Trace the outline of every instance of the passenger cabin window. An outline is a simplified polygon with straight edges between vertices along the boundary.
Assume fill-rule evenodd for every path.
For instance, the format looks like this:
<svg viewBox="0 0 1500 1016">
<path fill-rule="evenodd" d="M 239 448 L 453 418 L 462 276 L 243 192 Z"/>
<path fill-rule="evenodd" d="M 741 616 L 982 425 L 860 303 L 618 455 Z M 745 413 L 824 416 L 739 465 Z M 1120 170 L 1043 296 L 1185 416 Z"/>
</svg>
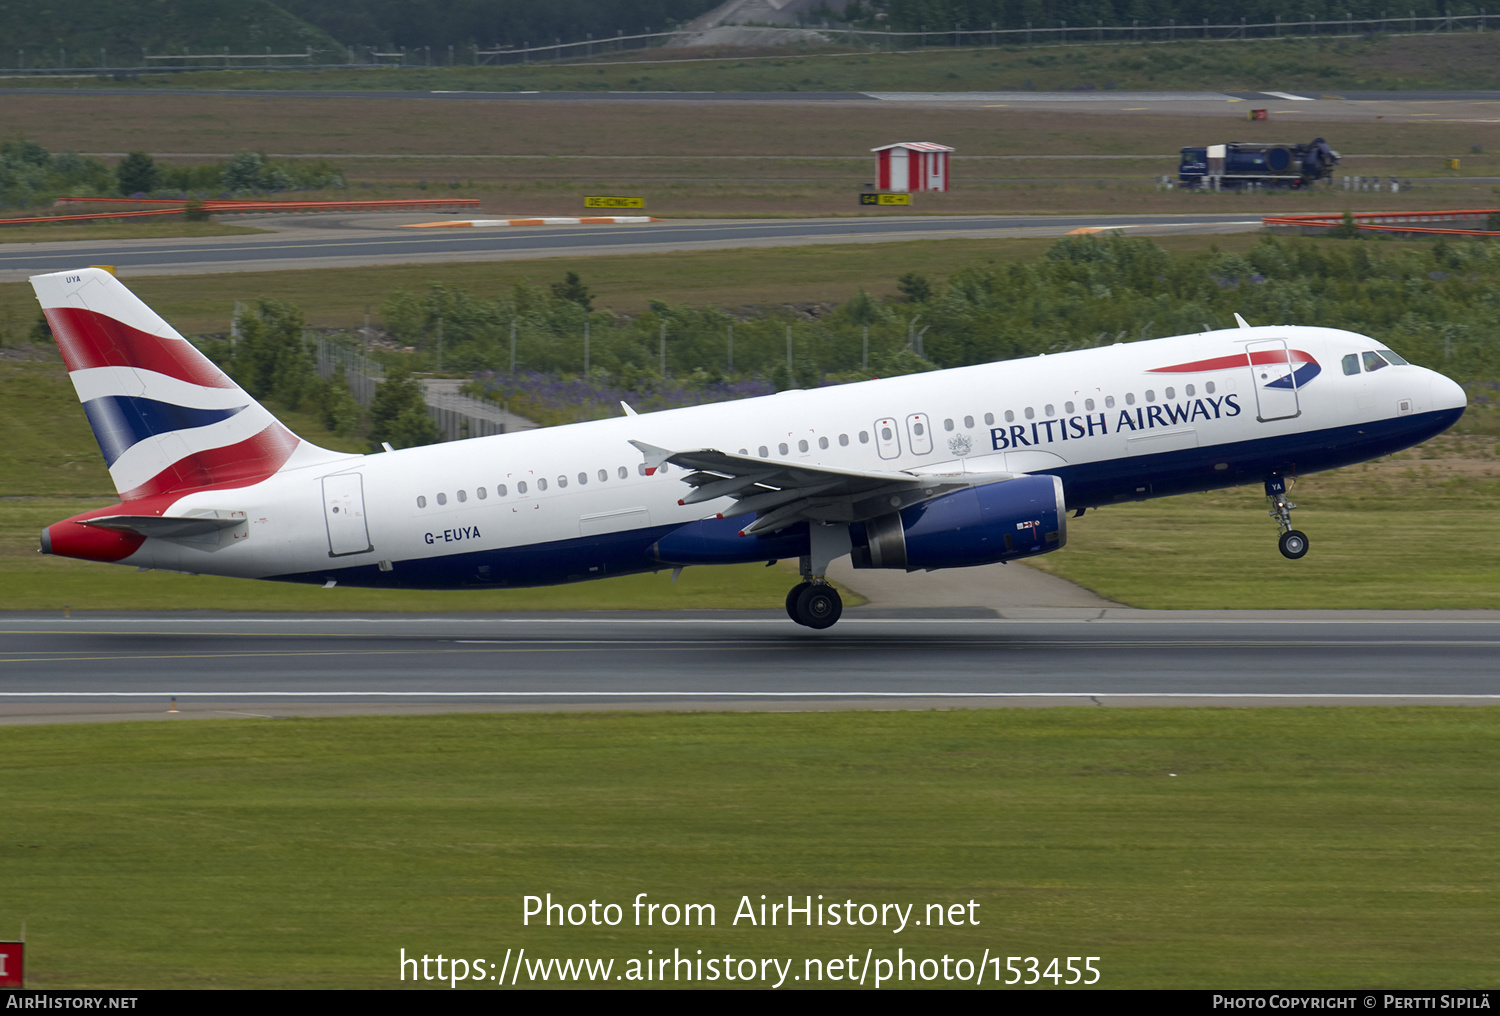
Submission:
<svg viewBox="0 0 1500 1016">
<path fill-rule="evenodd" d="M 1372 372 L 1382 368 L 1388 365 L 1386 361 L 1377 353 L 1373 351 L 1366 351 L 1361 354 L 1366 372 Z"/>
<path fill-rule="evenodd" d="M 1210 381 L 1205 384 L 1205 392 L 1210 395 L 1214 394 L 1216 390 L 1216 386 L 1214 382 Z"/>
<path fill-rule="evenodd" d="M 769 452 L 767 446 L 759 446 L 758 451 L 759 456 L 764 458 L 768 457 Z"/>
<path fill-rule="evenodd" d="M 642 476 L 647 476 L 647 468 L 643 462 L 637 465 L 637 470 L 638 474 Z"/>
<path fill-rule="evenodd" d="M 1145 393 L 1146 403 L 1155 403 L 1155 394 L 1154 390 L 1147 390 Z"/>
<path fill-rule="evenodd" d="M 778 446 L 778 453 L 783 456 L 788 455 L 789 453 L 789 446 L 785 443 L 780 443 Z"/>
<path fill-rule="evenodd" d="M 438 505 L 446 505 L 447 501 L 447 497 L 446 493 L 437 493 L 436 498 Z"/>
<path fill-rule="evenodd" d="M 568 487 L 568 478 L 564 475 L 557 478 L 557 483 L 560 489 Z"/>
<path fill-rule="evenodd" d="M 418 508 L 425 508 L 427 504 L 426 496 L 417 496 L 417 504 Z"/>
<path fill-rule="evenodd" d="M 1095 402 L 1091 399 L 1085 399 L 1085 412 L 1092 412 L 1095 407 Z"/>
<path fill-rule="evenodd" d="M 1107 396 L 1105 399 L 1105 404 L 1106 408 L 1114 408 L 1116 403 L 1113 396 Z"/>
<path fill-rule="evenodd" d="M 839 443 L 841 447 L 847 447 L 849 443 L 849 439 L 847 434 L 839 434 Z"/>
<path fill-rule="evenodd" d="M 972 429 L 975 425 L 974 418 L 971 416 L 965 416 L 963 419 L 963 424 L 966 429 Z"/>
<path fill-rule="evenodd" d="M 617 472 L 618 478 L 623 479 L 629 478 L 628 468 L 625 466 L 619 466 Z"/>
<path fill-rule="evenodd" d="M 467 500 L 467 492 L 461 489 L 457 491 L 456 497 L 459 503 L 465 503 Z"/>
<path fill-rule="evenodd" d="M 1171 400 L 1175 398 L 1175 391 L 1172 387 L 1165 388 L 1165 399 Z"/>
<path fill-rule="evenodd" d="M 1194 397 L 1196 393 L 1195 386 L 1191 384 L 1188 384 L 1185 389 L 1186 395 L 1188 397 Z"/>
<path fill-rule="evenodd" d="M 954 428 L 954 421 L 950 418 L 944 420 L 944 430 L 951 432 Z"/>
<path fill-rule="evenodd" d="M 580 472 L 577 476 L 577 480 L 580 485 L 585 485 L 588 481 L 588 476 L 586 472 Z"/>
<path fill-rule="evenodd" d="M 805 453 L 809 451 L 809 443 L 804 439 L 798 441 L 799 452 Z"/>
<path fill-rule="evenodd" d="M 866 431 L 860 431 L 858 436 L 860 443 L 865 444 L 869 442 L 869 433 Z"/>
<path fill-rule="evenodd" d="M 609 475 L 608 471 L 604 469 L 599 469 L 597 475 L 600 482 L 607 482 Z"/>
<path fill-rule="evenodd" d="M 984 415 L 984 421 L 986 426 L 992 426 L 994 423 L 994 416 L 991 412 Z"/>
<path fill-rule="evenodd" d="M 497 495 L 502 498 L 506 497 L 508 494 L 508 487 L 504 484 L 497 485 Z"/>
<path fill-rule="evenodd" d="M 476 496 L 481 500 L 487 499 L 487 488 L 480 486 L 482 487 L 476 488 Z"/>
<path fill-rule="evenodd" d="M 1064 409 L 1065 413 L 1070 415 L 1075 412 L 1075 404 L 1070 401 L 1065 403 Z"/>
<path fill-rule="evenodd" d="M 1135 401 L 1135 397 L 1133 393 L 1127 393 L 1126 397 L 1126 405 L 1134 405 Z"/>
<path fill-rule="evenodd" d="M 1006 410 L 1004 414 L 1004 418 L 1007 423 L 1013 422 L 1015 418 L 1014 412 L 1010 410 Z"/>
<path fill-rule="evenodd" d="M 546 478 L 537 478 L 537 487 L 539 491 L 546 491 L 548 484 Z"/>
<path fill-rule="evenodd" d="M 1029 420 L 1034 419 L 1035 415 L 1034 409 L 1031 407 L 1027 407 L 1024 411 L 1025 418 Z"/>
<path fill-rule="evenodd" d="M 528 484 L 524 481 L 519 481 L 517 484 L 517 493 L 523 495 L 528 492 Z"/>
<path fill-rule="evenodd" d="M 827 437 L 819 437 L 819 448 L 825 450 L 829 448 L 829 442 Z"/>
<path fill-rule="evenodd" d="M 1047 417 L 1051 417 L 1055 415 L 1055 407 L 1051 404 L 1047 404 L 1044 408 L 1044 412 Z"/>
</svg>

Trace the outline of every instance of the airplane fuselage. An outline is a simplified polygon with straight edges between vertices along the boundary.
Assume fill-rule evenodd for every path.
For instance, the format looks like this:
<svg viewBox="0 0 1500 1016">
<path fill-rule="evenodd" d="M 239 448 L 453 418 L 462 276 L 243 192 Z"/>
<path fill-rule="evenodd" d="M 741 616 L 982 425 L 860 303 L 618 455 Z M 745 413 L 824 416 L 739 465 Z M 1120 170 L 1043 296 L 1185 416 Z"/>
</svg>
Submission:
<svg viewBox="0 0 1500 1016">
<path fill-rule="evenodd" d="M 1140 342 L 462 441 L 286 468 L 257 483 L 154 498 L 152 515 L 222 517 L 223 528 L 185 538 L 142 538 L 119 563 L 188 572 L 338 584 L 422 588 L 545 585 L 673 566 L 654 548 L 665 535 L 725 510 L 731 499 L 683 505 L 685 469 L 671 465 L 649 471 L 631 440 L 669 448 L 705 448 L 775 462 L 836 469 L 934 474 L 1049 474 L 1060 478 L 1069 511 L 1332 469 L 1390 453 L 1441 433 L 1463 413 L 1463 390 L 1440 374 L 1399 362 L 1369 370 L 1359 358 L 1380 347 L 1370 338 L 1335 329 L 1262 326 Z M 766 560 L 806 553 L 805 524 L 761 541 Z"/>
</svg>

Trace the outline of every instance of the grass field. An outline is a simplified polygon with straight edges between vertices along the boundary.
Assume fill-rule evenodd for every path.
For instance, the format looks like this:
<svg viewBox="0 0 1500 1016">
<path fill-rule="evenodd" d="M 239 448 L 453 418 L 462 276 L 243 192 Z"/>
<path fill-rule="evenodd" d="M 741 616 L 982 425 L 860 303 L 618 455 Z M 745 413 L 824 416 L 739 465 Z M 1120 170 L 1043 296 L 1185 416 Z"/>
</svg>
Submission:
<svg viewBox="0 0 1500 1016">
<path fill-rule="evenodd" d="M 1272 212 L 1491 206 L 1497 201 L 1487 178 L 1500 175 L 1500 159 L 1488 125 L 1459 117 L 1424 120 L 1414 105 L 1412 115 L 1331 120 L 1287 113 L 1265 123 L 1245 120 L 1246 103 L 1225 103 L 1223 116 L 1166 114 L 1121 100 L 1119 110 L 1061 114 L 996 103 L 974 108 L 928 108 L 883 104 L 741 104 L 509 103 L 189 94 L 162 96 L 121 92 L 115 95 L 22 94 L 7 98 L 7 124 L 52 150 L 122 152 L 148 145 L 159 159 L 195 163 L 242 149 L 330 158 L 348 176 L 352 191 L 306 197 L 476 196 L 490 214 L 578 214 L 586 195 L 621 192 L 645 197 L 651 213 L 668 217 L 857 214 L 857 193 L 873 181 L 872 147 L 904 138 L 934 139 L 957 148 L 952 192 L 917 196 L 918 213 L 1234 211 L 1256 216 Z M 1415 180 L 1417 187 L 1396 195 L 1313 188 L 1300 193 L 1196 194 L 1157 190 L 1155 179 L 1176 174 L 1180 147 L 1228 140 L 1302 142 L 1323 136 L 1347 156 L 1343 173 Z M 1461 172 L 1442 168 L 1451 157 L 1462 157 Z M 1079 155 L 1128 156 L 1123 159 L 1067 159 Z M 1492 108 L 1479 103 L 1471 111 L 1482 120 Z"/>
<path fill-rule="evenodd" d="M 116 79 L 0 79 L 0 87 L 73 87 L 258 89 L 646 91 L 1082 90 L 1306 89 L 1324 93 L 1341 89 L 1492 89 L 1500 87 L 1500 46 L 1493 33 L 1445 33 L 1370 37 L 1289 38 L 1230 42 L 1193 40 L 1171 42 L 1060 46 L 1044 44 L 886 52 L 845 47 L 722 52 L 699 50 L 637 50 L 591 60 L 498 67 L 452 67 L 299 71 L 232 70 Z"/>
<path fill-rule="evenodd" d="M 1500 831 L 1494 802 L 1500 710 L 1310 708 L 1250 710 L 1057 709 L 919 713 L 705 714 L 534 714 L 0 727 L 5 822 L 0 927 L 8 936 L 26 925 L 30 987 L 397 988 L 399 952 L 501 960 L 508 948 L 533 958 L 612 957 L 616 974 L 652 953 L 791 959 L 799 976 L 806 958 L 917 956 L 1099 956 L 1100 988 L 1495 988 L 1500 919 L 1490 848 Z M 875 904 L 964 904 L 977 926 L 759 928 L 732 921 L 742 895 L 759 905 L 761 896 Z M 522 926 L 523 896 L 551 893 L 556 901 L 622 905 L 620 927 Z M 713 927 L 634 927 L 629 916 L 637 892 L 653 903 L 713 903 Z"/>
<path fill-rule="evenodd" d="M 517 282 L 548 283 L 560 281 L 568 270 L 577 271 L 594 294 L 594 307 L 632 315 L 647 309 L 651 300 L 737 309 L 842 302 L 864 287 L 875 298 L 897 295 L 897 278 L 916 267 L 935 283 L 973 263 L 1002 263 L 1040 256 L 1054 241 L 1040 239 L 956 240 L 686 252 L 624 256 L 378 267 L 142 277 L 122 276 L 132 290 L 184 334 L 227 333 L 236 300 L 248 304 L 259 298 L 281 299 L 302 308 L 311 327 L 353 329 L 361 326 L 368 308 L 378 326 L 380 305 L 396 290 L 423 292 L 434 281 L 462 288 L 483 299 L 506 292 Z M 0 283 L 0 344 L 22 345 L 38 318 L 35 296 L 28 282 Z M 1247 233 L 1213 237 L 1158 237 L 1154 242 L 1171 251 L 1201 250 L 1211 243 L 1226 251 L 1244 252 L 1258 239 Z"/>
</svg>

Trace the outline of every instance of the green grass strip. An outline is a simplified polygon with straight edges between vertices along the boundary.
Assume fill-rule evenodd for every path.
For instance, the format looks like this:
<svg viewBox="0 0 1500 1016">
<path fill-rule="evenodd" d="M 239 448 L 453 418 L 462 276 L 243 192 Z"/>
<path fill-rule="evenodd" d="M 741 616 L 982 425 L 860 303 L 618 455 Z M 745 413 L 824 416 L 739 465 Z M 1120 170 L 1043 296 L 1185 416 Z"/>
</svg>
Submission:
<svg viewBox="0 0 1500 1016">
<path fill-rule="evenodd" d="M 8 727 L 1 730 L 0 934 L 28 931 L 32 987 L 397 987 L 399 951 L 500 960 L 507 947 L 542 956 L 645 957 L 646 949 L 802 959 L 905 949 L 910 956 L 1099 955 L 1103 987 L 1495 987 L 1500 921 L 1493 857 L 1500 710 L 1447 708 L 1055 709 L 932 713 L 503 714 Z M 864 903 L 978 903 L 976 927 L 734 927 L 741 895 Z M 620 927 L 522 927 L 523 895 L 549 893 L 561 901 L 714 903 L 715 927 L 634 927 L 628 915 Z"/>
</svg>

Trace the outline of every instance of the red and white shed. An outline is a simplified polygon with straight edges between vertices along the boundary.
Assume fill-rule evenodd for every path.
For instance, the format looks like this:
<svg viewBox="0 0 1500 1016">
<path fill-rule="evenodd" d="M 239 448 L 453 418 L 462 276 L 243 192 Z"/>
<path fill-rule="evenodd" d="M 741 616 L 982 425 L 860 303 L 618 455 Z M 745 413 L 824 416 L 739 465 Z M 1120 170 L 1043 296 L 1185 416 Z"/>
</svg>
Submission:
<svg viewBox="0 0 1500 1016">
<path fill-rule="evenodd" d="M 949 190 L 949 155 L 954 148 L 931 142 L 900 142 L 872 149 L 877 155 L 877 189 L 882 191 L 907 192 L 928 190 L 945 192 Z"/>
</svg>

